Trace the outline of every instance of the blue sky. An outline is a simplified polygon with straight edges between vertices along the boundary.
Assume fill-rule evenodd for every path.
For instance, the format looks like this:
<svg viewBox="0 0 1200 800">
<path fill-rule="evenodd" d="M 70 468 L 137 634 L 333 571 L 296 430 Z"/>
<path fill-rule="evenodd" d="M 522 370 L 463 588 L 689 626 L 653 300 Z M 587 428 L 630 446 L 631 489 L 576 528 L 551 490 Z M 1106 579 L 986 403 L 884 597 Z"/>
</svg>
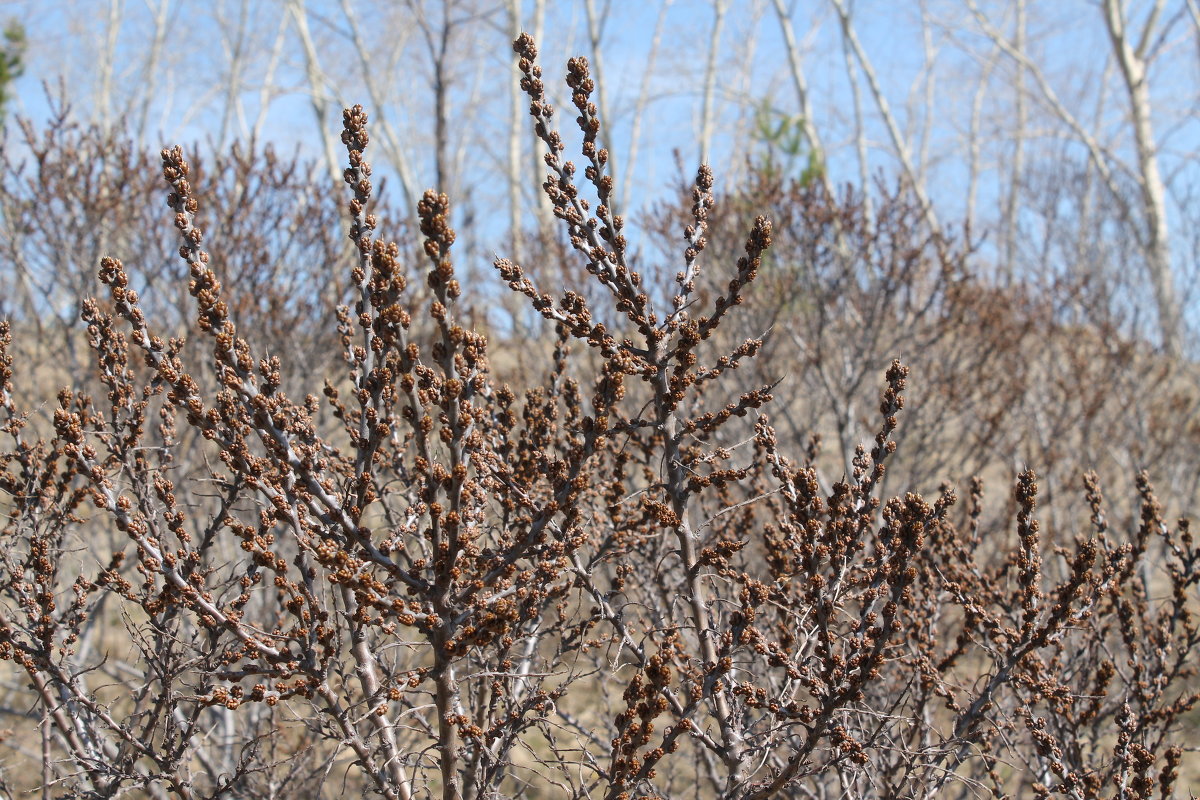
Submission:
<svg viewBox="0 0 1200 800">
<path fill-rule="evenodd" d="M 148 149 L 179 141 L 205 150 L 250 128 L 260 111 L 259 93 L 286 3 L 166 0 L 170 32 L 156 71 L 147 72 L 153 38 L 152 14 L 163 0 L 18 0 L 0 12 L 27 25 L 32 47 L 27 75 L 19 82 L 16 112 L 40 121 L 49 114 L 45 90 L 64 93 L 78 119 L 96 119 L 108 42 L 116 43 L 111 82 L 114 105 L 139 109 L 148 84 L 155 87 L 141 141 Z M 961 220 L 966 204 L 967 143 L 972 97 L 991 46 L 971 19 L 964 0 L 911 1 L 855 0 L 851 5 L 854 23 L 943 221 Z M 502 240 L 507 222 L 502 175 L 507 152 L 509 51 L 504 4 L 479 2 L 456 5 L 451 122 L 454 149 L 462 155 L 455 186 L 461 208 L 478 220 L 479 239 Z M 689 175 L 698 160 L 702 82 L 714 12 L 712 2 L 675 0 L 666 14 L 660 50 L 647 84 L 649 90 L 630 202 L 632 215 L 675 193 L 680 163 Z M 752 141 L 753 109 L 764 102 L 782 114 L 799 113 L 772 1 L 730 0 L 721 43 L 713 160 L 719 187 L 737 179 Z M 1068 107 L 1090 126 L 1116 157 L 1132 163 L 1129 127 L 1097 2 L 1030 0 L 1029 52 Z M 1151 77 L 1161 158 L 1173 197 L 1172 216 L 1179 272 L 1191 276 L 1195 250 L 1191 196 L 1200 185 L 1194 154 L 1200 147 L 1196 115 L 1198 38 L 1182 0 L 1171 0 L 1162 19 L 1170 23 Z M 352 1 L 373 57 L 372 76 L 386 96 L 383 111 L 401 135 L 420 187 L 432 182 L 430 65 L 408 3 Z M 829 174 L 835 183 L 858 182 L 853 109 L 838 21 L 829 0 L 789 3 Z M 601 45 L 618 172 L 627 164 L 634 115 L 661 4 L 595 1 L 607 18 Z M 1012 64 L 1001 58 L 991 73 L 982 105 L 977 234 L 994 228 L 1009 182 L 1014 95 Z M 319 158 L 323 155 L 300 41 L 289 23 L 272 80 L 273 90 L 262 127 L 263 140 Z M 371 103 L 350 41 L 342 0 L 308 0 L 308 22 L 334 101 L 323 127 L 336 134 L 338 101 Z M 568 55 L 590 52 L 584 1 L 549 2 L 541 44 L 548 85 L 563 106 L 562 66 Z M 1027 169 L 1058 168 L 1064 159 L 1085 162 L 1085 151 L 1051 118 L 1032 83 L 1026 147 Z M 894 149 L 860 74 L 871 173 L 892 181 L 901 171 Z M 244 20 L 244 58 L 234 107 L 225 91 L 239 20 Z M 980 3 L 997 28 L 1011 31 L 1013 2 Z M 922 9 L 935 56 L 929 72 L 923 46 Z M 436 22 L 443 5 L 424 2 L 425 11 Z M 1133 21 L 1145 13 L 1146 2 L 1131 3 Z M 377 149 L 375 163 L 385 175 L 390 167 Z M 933 105 L 922 102 L 932 74 Z M 530 204 L 535 187 L 530 179 L 523 202 Z M 493 248 L 480 246 L 475 256 L 488 258 Z M 1039 220 L 1032 211 L 1026 217 L 1032 232 Z M 566 129 L 572 116 L 563 112 L 558 123 Z"/>
</svg>

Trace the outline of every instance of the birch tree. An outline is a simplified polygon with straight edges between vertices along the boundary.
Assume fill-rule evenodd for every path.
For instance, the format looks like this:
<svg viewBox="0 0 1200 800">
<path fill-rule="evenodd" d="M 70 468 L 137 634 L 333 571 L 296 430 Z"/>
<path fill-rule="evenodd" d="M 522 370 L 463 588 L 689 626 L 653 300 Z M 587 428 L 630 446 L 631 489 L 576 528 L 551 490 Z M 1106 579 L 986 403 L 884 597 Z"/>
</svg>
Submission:
<svg viewBox="0 0 1200 800">
<path fill-rule="evenodd" d="M 1149 71 L 1163 33 L 1160 23 L 1165 2 L 1155 0 L 1139 30 L 1131 32 L 1127 5 L 1117 0 L 1105 0 L 1102 9 L 1103 22 L 1129 103 L 1123 129 L 1133 140 L 1134 162 L 1121 158 L 1119 136 L 1115 145 L 1102 140 L 1103 130 L 1073 112 L 1043 68 L 1023 46 L 1025 38 L 1019 23 L 1016 37 L 1008 38 L 974 0 L 965 0 L 980 29 L 1019 69 L 1019 75 L 1028 77 L 1039 100 L 1066 132 L 1083 147 L 1089 160 L 1112 199 L 1120 205 L 1131 224 L 1135 246 L 1143 262 L 1153 295 L 1158 321 L 1159 338 L 1164 353 L 1174 358 L 1182 355 L 1182 317 L 1174 281 L 1166 192 L 1159 161 L 1159 147 L 1153 129 Z M 1138 197 L 1130 197 L 1124 189 L 1123 180 L 1131 180 L 1138 188 Z"/>
<path fill-rule="evenodd" d="M 305 0 L 287 0 L 289 11 L 293 18 L 296 32 L 303 51 L 306 77 L 308 81 L 312 107 L 323 149 L 326 167 L 332 180 L 336 183 L 341 182 L 341 172 L 329 124 L 333 100 L 325 74 L 321 67 L 320 59 L 309 29 L 308 20 L 308 13 Z"/>
<path fill-rule="evenodd" d="M 708 165 L 712 141 L 715 95 L 718 59 L 725 16 L 728 9 L 728 0 L 713 0 L 713 18 L 704 78 L 703 104 L 701 114 L 702 119 L 700 143 L 700 163 Z"/>
<path fill-rule="evenodd" d="M 940 231 L 941 227 L 924 183 L 915 165 L 910 145 L 903 133 L 891 109 L 891 105 L 878 79 L 875 68 L 857 34 L 846 0 L 830 0 L 836 10 L 844 39 L 854 56 L 866 79 L 869 90 L 884 124 L 903 173 L 910 183 L 913 190 L 923 207 L 926 220 L 934 231 Z"/>
<path fill-rule="evenodd" d="M 1182 352 L 1181 316 L 1174 283 L 1165 189 L 1159 166 L 1158 149 L 1153 128 L 1150 89 L 1147 74 L 1153 55 L 1151 49 L 1165 5 L 1164 0 L 1156 0 L 1139 32 L 1130 31 L 1126 5 L 1122 0 L 1104 0 L 1103 9 L 1105 23 L 1128 98 L 1130 122 L 1133 130 L 1137 164 L 1136 179 L 1140 189 L 1144 224 L 1140 240 L 1156 301 L 1162 345 L 1166 353 L 1177 358 Z"/>
</svg>

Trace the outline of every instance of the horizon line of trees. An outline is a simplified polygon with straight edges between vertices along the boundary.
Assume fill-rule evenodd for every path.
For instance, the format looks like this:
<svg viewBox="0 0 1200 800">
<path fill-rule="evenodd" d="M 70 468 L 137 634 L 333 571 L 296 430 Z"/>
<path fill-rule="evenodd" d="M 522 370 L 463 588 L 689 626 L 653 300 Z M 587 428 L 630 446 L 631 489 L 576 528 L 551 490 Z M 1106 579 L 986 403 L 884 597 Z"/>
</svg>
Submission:
<svg viewBox="0 0 1200 800">
<path fill-rule="evenodd" d="M 573 50 L 586 50 L 601 85 L 597 106 L 612 124 L 604 134 L 622 155 L 611 166 L 622 187 L 612 207 L 633 213 L 664 199 L 663 189 L 702 161 L 721 166 L 726 186 L 744 186 L 761 162 L 834 189 L 851 183 L 865 192 L 881 174 L 906 180 L 935 230 L 968 231 L 976 244 L 975 271 L 1000 285 L 1088 278 L 1135 331 L 1173 357 L 1194 355 L 1196 256 L 1200 246 L 1199 163 L 1200 10 L 1194 0 L 1105 0 L 1097 4 L 928 0 L 880 11 L 861 1 L 716 0 L 686 7 L 668 0 L 631 7 L 591 0 L 548 5 L 542 0 L 375 3 L 364 0 L 223 0 L 201 7 L 177 0 L 103 3 L 100 36 L 78 22 L 70 0 L 25 7 L 15 18 L 29 31 L 16 110 L 49 121 L 41 85 L 78 120 L 131 136 L 137 147 L 158 147 L 158 137 L 207 142 L 218 153 L 236 140 L 264 143 L 282 118 L 290 130 L 284 148 L 300 145 L 338 182 L 336 112 L 351 97 L 364 97 L 379 121 L 378 174 L 388 176 L 397 218 L 414 225 L 419 186 L 432 185 L 462 198 L 457 224 L 471 264 L 490 260 L 490 241 L 506 236 L 520 255 L 527 237 L 543 236 L 553 222 L 540 186 L 544 147 L 521 136 L 525 108 L 512 66 L 496 55 L 520 29 L 558 31 L 559 55 L 547 61 L 554 72 Z M 180 48 L 172 32 L 186 28 L 211 45 Z M 694 151 L 674 156 L 681 128 L 696 131 Z M 635 220 L 628 235 L 639 246 L 645 239 Z"/>
</svg>

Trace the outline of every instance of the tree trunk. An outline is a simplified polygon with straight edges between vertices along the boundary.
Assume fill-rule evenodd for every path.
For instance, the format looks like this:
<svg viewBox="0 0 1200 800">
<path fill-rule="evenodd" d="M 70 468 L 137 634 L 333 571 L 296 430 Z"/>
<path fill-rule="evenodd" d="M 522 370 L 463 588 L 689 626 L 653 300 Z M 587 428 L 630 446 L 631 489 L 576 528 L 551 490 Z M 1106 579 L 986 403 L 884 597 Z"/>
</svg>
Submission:
<svg viewBox="0 0 1200 800">
<path fill-rule="evenodd" d="M 1128 41 L 1123 10 L 1117 0 L 1105 0 L 1104 7 L 1106 25 L 1129 97 L 1139 172 L 1138 176 L 1145 215 L 1145 252 L 1146 264 L 1154 293 L 1163 351 L 1170 357 L 1177 358 L 1182 354 L 1181 314 L 1174 284 L 1164 185 L 1159 167 L 1152 123 L 1152 108 L 1146 71 L 1147 65 L 1146 52 L 1154 26 L 1162 7 L 1161 0 L 1156 3 L 1136 48 Z"/>
</svg>

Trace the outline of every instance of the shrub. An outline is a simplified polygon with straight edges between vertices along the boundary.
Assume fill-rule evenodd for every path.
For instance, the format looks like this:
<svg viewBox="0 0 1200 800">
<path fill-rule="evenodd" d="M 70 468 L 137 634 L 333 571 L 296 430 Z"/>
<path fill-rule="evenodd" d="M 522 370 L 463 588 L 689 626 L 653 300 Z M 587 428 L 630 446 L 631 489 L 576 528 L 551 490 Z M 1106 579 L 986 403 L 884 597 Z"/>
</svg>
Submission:
<svg viewBox="0 0 1200 800">
<path fill-rule="evenodd" d="M 963 796 L 1172 797 L 1183 755 L 1176 733 L 1199 697 L 1191 688 L 1199 555 L 1185 522 L 1169 527 L 1146 479 L 1139 482 L 1141 522 L 1130 532 L 1112 527 L 1096 481 L 1087 481 L 1088 532 L 1050 549 L 1041 540 L 1035 475 L 1023 471 L 1015 487 L 1015 537 L 999 562 L 982 556 L 980 483 L 972 483 L 965 513 L 948 485 L 932 501 L 912 492 L 883 501 L 879 491 L 905 404 L 908 369 L 896 360 L 886 370 L 874 443 L 856 448 L 846 476 L 822 492 L 809 453 L 786 455 L 767 416 L 775 384 L 739 381 L 764 347 L 760 337 L 722 345 L 762 267 L 775 231 L 764 216 L 753 221 L 734 269 L 706 299 L 697 290 L 705 262 L 714 175 L 699 168 L 675 283 L 651 290 L 632 264 L 622 219 L 608 210 L 612 193 L 586 59 L 571 59 L 567 78 L 582 135 L 583 182 L 555 129 L 531 38 L 514 42 L 537 136 L 547 145 L 545 192 L 595 290 L 554 296 L 539 289 L 520 265 L 499 258 L 496 271 L 557 333 L 553 360 L 515 389 L 492 378 L 486 336 L 463 325 L 448 197 L 427 191 L 419 205 L 427 300 L 415 303 L 399 245 L 377 237 L 365 111 L 344 112 L 354 303 L 337 311 L 344 370 L 301 398 L 284 386 L 282 358 L 254 348 L 233 320 L 232 298 L 196 224 L 200 201 L 180 148 L 162 151 L 162 166 L 208 367 L 201 373 L 184 359 L 184 341 L 159 335 L 122 263 L 106 256 L 99 272 L 109 296 L 81 304 L 103 397 L 60 391 L 51 433 L 33 435 L 14 398 L 11 326 L 0 327 L 0 383 L 4 412 L 0 486 L 8 499 L 0 555 L 0 654 L 24 680 L 41 737 L 41 774 L 6 778 L 59 796 L 308 797 L 361 793 L 389 798 L 632 797 Z"/>
</svg>

